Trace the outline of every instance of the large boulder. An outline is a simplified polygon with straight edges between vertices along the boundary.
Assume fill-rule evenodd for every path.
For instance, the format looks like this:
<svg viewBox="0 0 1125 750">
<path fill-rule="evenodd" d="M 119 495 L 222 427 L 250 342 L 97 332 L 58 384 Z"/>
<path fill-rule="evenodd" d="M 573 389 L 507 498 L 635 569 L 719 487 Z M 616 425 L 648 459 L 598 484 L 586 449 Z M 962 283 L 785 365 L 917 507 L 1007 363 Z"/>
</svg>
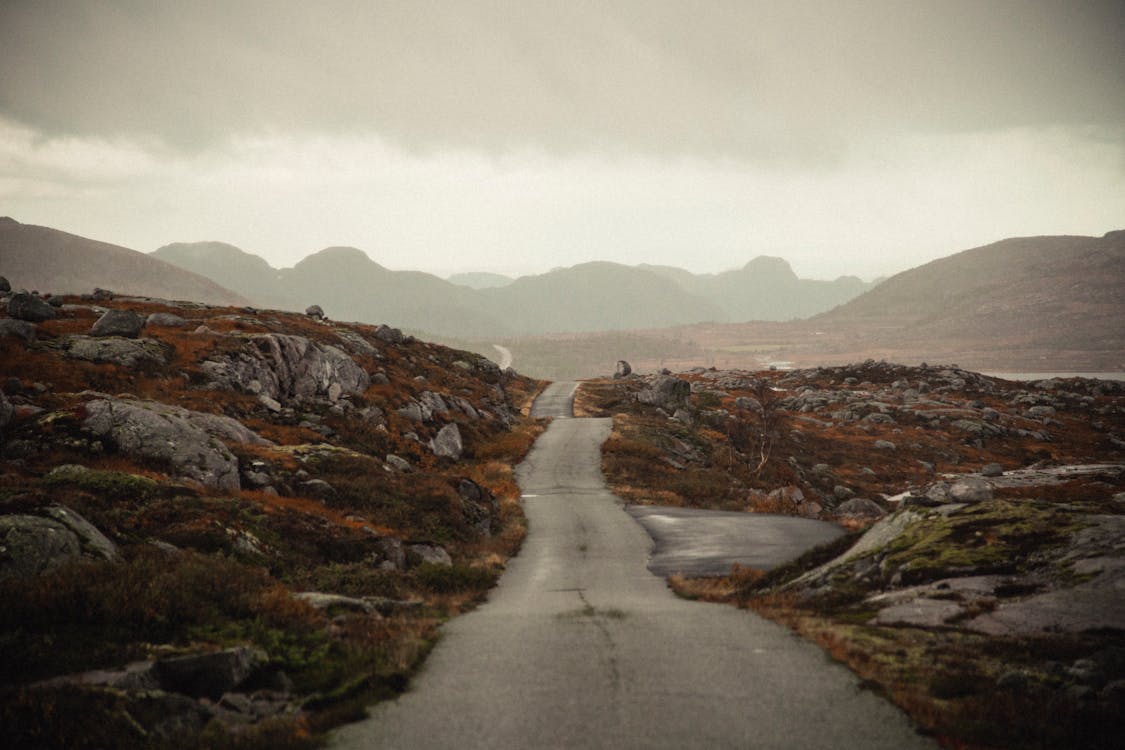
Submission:
<svg viewBox="0 0 1125 750">
<path fill-rule="evenodd" d="M 463 440 L 458 426 L 454 423 L 450 423 L 441 428 L 430 442 L 430 448 L 435 456 L 459 460 L 463 451 Z"/>
<path fill-rule="evenodd" d="M 78 536 L 64 524 L 53 519 L 32 515 L 14 514 L 0 517 L 0 544 L 4 552 L 0 560 L 0 575 L 22 577 L 37 575 L 52 568 L 77 559 L 81 556 L 81 544 Z"/>
<path fill-rule="evenodd" d="M 169 357 L 168 347 L 160 341 L 148 338 L 133 339 L 117 337 L 102 338 L 90 336 L 75 335 L 67 338 L 64 344 L 64 353 L 70 358 L 102 363 L 109 363 L 129 368 L 133 368 L 143 364 L 158 365 L 167 364 Z"/>
<path fill-rule="evenodd" d="M 615 380 L 629 376 L 632 372 L 631 364 L 624 360 L 618 360 L 616 364 L 614 376 Z"/>
<path fill-rule="evenodd" d="M 106 397 L 90 401 L 85 406 L 86 416 L 84 427 L 96 435 L 107 438 L 123 453 L 167 462 L 178 474 L 207 486 L 229 491 L 238 490 L 240 485 L 237 459 L 222 441 L 270 444 L 237 421 L 228 417 L 202 413 L 158 402 L 129 400 Z"/>
<path fill-rule="evenodd" d="M 89 332 L 89 336 L 102 337 L 116 336 L 128 338 L 137 338 L 147 322 L 146 316 L 131 310 L 109 309 L 94 323 Z"/>
<path fill-rule="evenodd" d="M 24 292 L 12 295 L 8 300 L 7 309 L 9 317 L 36 323 L 54 319 L 57 314 L 55 308 L 37 296 Z"/>
<path fill-rule="evenodd" d="M 658 375 L 650 386 L 639 392 L 636 397 L 639 402 L 660 407 L 672 414 L 677 409 L 688 405 L 691 393 L 691 386 L 688 381 L 669 375 Z"/>
<path fill-rule="evenodd" d="M 317 344 L 305 337 L 270 333 L 252 337 L 240 352 L 220 358 L 206 361 L 201 365 L 204 371 L 218 386 L 265 396 L 282 404 L 296 404 L 312 399 L 363 393 L 371 382 L 368 374 L 345 351 L 330 345 Z"/>
<path fill-rule="evenodd" d="M 158 661 L 155 668 L 161 685 L 165 690 L 184 694 L 195 697 L 205 697 L 215 700 L 242 684 L 269 661 L 267 655 L 262 650 L 245 647 L 236 647 L 220 651 L 165 659 Z"/>
<path fill-rule="evenodd" d="M 0 337 L 12 337 L 21 339 L 27 342 L 31 341 L 35 338 L 36 326 L 31 322 L 9 318 L 0 319 Z"/>
<path fill-rule="evenodd" d="M 858 497 L 853 497 L 840 504 L 835 511 L 838 516 L 844 517 L 861 519 L 868 518 L 880 518 L 887 514 L 880 505 L 869 499 Z"/>
<path fill-rule="evenodd" d="M 991 484 L 983 479 L 975 477 L 963 477 L 952 484 L 949 489 L 949 496 L 952 501 L 971 503 L 980 502 L 992 499 L 993 493 Z"/>
</svg>

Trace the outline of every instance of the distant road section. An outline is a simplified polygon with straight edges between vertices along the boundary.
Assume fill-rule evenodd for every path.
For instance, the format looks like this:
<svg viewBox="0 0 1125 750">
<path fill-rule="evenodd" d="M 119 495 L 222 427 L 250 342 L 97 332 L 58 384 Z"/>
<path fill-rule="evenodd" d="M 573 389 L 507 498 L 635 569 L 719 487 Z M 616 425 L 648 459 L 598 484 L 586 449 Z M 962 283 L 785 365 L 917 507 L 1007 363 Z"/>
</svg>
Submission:
<svg viewBox="0 0 1125 750">
<path fill-rule="evenodd" d="M 645 565 L 653 542 L 606 487 L 600 469 L 602 445 L 612 428 L 612 419 L 568 419 L 575 383 L 552 385 L 538 400 L 532 413 L 556 417 L 517 471 L 530 533 L 486 605 L 443 626 L 443 636 L 409 690 L 398 699 L 375 705 L 368 720 L 338 730 L 330 741 L 333 748 L 427 749 L 598 748 L 610 749 L 767 748 L 901 750 L 937 747 L 921 736 L 899 710 L 863 686 L 856 676 L 784 628 L 737 608 L 679 600 Z"/>
<path fill-rule="evenodd" d="M 513 358 L 511 351 L 507 348 L 501 345 L 493 344 L 493 348 L 500 354 L 500 360 L 499 365 L 501 369 L 506 369 L 512 366 Z"/>
</svg>

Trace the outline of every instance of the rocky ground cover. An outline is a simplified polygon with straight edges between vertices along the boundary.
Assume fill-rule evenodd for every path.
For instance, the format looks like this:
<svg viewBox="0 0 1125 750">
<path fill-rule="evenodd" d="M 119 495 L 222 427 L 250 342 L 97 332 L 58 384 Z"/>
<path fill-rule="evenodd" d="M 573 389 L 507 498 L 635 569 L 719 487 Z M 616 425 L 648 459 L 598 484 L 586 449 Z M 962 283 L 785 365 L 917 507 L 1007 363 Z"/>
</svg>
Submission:
<svg viewBox="0 0 1125 750">
<path fill-rule="evenodd" d="M 392 327 L 334 323 L 314 306 L 303 314 L 115 296 L 103 290 L 79 298 L 4 291 L 0 323 L 0 615 L 0 720 L 8 747 L 308 747 L 329 726 L 359 716 L 365 703 L 397 692 L 432 645 L 439 622 L 473 605 L 494 582 L 524 531 L 512 469 L 542 428 L 524 415 L 540 384 L 499 368 L 484 357 L 415 340 Z"/>
<path fill-rule="evenodd" d="M 777 570 L 736 569 L 724 578 L 671 580 L 682 595 L 751 607 L 813 639 L 895 701 L 949 747 L 1117 747 L 1125 698 L 1125 605 L 1125 388 L 1121 383 L 1078 379 L 1013 383 L 950 367 L 906 367 L 870 361 L 860 365 L 759 373 L 704 370 L 601 380 L 583 387 L 580 409 L 615 416 L 615 433 L 605 447 L 603 468 L 618 492 L 634 502 L 786 513 L 839 521 L 852 533 Z"/>
</svg>

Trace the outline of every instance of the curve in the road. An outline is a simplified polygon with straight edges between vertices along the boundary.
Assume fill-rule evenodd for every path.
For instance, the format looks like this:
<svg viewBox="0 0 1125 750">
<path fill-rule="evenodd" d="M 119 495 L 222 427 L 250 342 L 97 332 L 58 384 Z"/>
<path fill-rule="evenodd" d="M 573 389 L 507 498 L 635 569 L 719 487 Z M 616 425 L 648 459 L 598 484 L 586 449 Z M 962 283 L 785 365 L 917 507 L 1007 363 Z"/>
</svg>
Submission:
<svg viewBox="0 0 1125 750">
<path fill-rule="evenodd" d="M 530 534 L 486 605 L 445 625 L 443 638 L 408 692 L 396 700 L 377 705 L 368 720 L 339 730 L 331 740 L 335 748 L 892 748 L 932 747 L 897 709 L 865 689 L 854 675 L 782 627 L 737 609 L 678 600 L 645 566 L 652 541 L 606 488 L 600 470 L 600 446 L 612 428 L 610 419 L 555 419 L 518 470 Z M 574 388 L 557 383 L 539 409 L 567 416 Z"/>
</svg>

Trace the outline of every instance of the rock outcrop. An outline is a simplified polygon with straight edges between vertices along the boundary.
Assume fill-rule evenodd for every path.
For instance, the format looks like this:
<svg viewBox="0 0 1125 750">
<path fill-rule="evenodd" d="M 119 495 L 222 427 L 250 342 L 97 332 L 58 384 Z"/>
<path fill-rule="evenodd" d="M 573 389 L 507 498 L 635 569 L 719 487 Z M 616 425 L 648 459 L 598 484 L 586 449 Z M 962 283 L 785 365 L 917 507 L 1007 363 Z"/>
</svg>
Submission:
<svg viewBox="0 0 1125 750">
<path fill-rule="evenodd" d="M 14 514 L 0 516 L 0 576 L 24 577 L 38 574 L 86 555 L 109 560 L 116 559 L 118 554 L 116 545 L 75 511 L 60 505 L 52 505 L 41 509 L 35 514 Z"/>
<path fill-rule="evenodd" d="M 314 343 L 303 336 L 272 334 L 253 335 L 239 353 L 205 361 L 201 367 L 217 386 L 267 397 L 283 405 L 293 405 L 315 399 L 337 400 L 340 396 L 362 393 L 370 383 L 369 375 L 346 352 L 331 345 Z"/>
<path fill-rule="evenodd" d="M 199 412 L 157 402 L 103 397 L 86 402 L 83 426 L 93 434 L 107 439 L 120 451 L 127 454 L 167 462 L 176 473 L 206 486 L 231 491 L 240 487 L 238 461 L 222 441 L 270 444 L 233 418 Z"/>
<path fill-rule="evenodd" d="M 658 375 L 649 386 L 637 393 L 637 401 L 659 407 L 672 414 L 677 409 L 688 405 L 691 393 L 691 385 L 688 381 L 669 375 Z"/>
<path fill-rule="evenodd" d="M 66 338 L 63 347 L 67 357 L 99 363 L 108 363 L 130 368 L 145 364 L 154 365 L 164 365 L 170 360 L 168 347 L 161 342 L 150 338 L 123 338 L 115 336 L 104 338 L 90 336 L 77 335 Z"/>
</svg>

